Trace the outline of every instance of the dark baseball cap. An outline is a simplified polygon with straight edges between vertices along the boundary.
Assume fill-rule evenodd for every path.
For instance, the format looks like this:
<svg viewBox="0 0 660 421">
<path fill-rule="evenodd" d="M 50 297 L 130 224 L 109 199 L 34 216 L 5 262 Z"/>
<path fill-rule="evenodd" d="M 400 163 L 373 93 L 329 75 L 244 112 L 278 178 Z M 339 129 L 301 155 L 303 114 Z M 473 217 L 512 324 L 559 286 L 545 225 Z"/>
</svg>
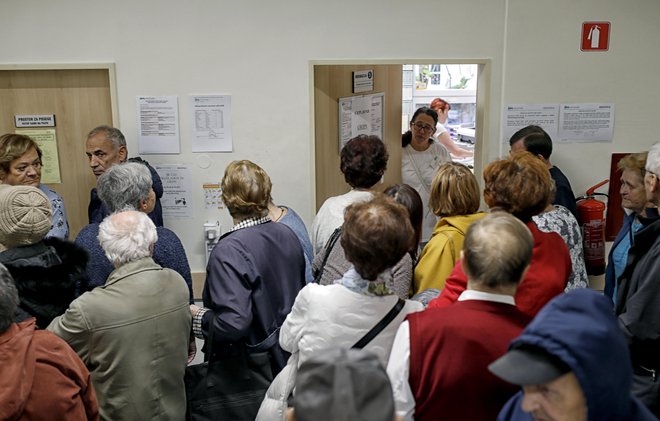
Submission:
<svg viewBox="0 0 660 421">
<path fill-rule="evenodd" d="M 489 365 L 489 369 L 493 374 L 510 383 L 520 385 L 535 385 L 547 383 L 571 371 L 570 367 L 557 357 L 549 353 L 544 348 L 526 345 L 522 345 L 508 351 L 505 355 L 501 357 Z"/>
</svg>

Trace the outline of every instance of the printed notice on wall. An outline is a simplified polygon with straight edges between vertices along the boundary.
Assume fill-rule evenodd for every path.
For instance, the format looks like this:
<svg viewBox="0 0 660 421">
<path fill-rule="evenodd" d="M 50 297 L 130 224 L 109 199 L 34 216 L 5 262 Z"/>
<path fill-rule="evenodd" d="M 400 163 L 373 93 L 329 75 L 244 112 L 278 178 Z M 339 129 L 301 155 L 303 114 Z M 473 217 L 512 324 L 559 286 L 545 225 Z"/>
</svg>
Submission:
<svg viewBox="0 0 660 421">
<path fill-rule="evenodd" d="M 232 152 L 231 114 L 231 96 L 227 95 L 196 95 L 190 96 L 192 129 L 192 152 Z"/>
<path fill-rule="evenodd" d="M 222 192 L 220 183 L 216 182 L 207 182 L 203 184 L 205 205 L 205 209 L 224 209 L 224 204 L 222 200 Z"/>
<path fill-rule="evenodd" d="M 376 94 L 355 96 L 344 98 L 340 98 L 338 102 L 339 110 L 339 150 L 352 138 L 359 135 L 375 135 L 382 139 L 383 137 L 383 111 L 384 93 L 378 93 Z"/>
<path fill-rule="evenodd" d="M 164 193 L 160 200 L 162 207 L 162 212 L 164 217 L 175 218 L 192 218 L 192 171 L 190 166 L 183 164 L 158 164 L 154 166 L 162 181 Z"/>
<path fill-rule="evenodd" d="M 503 118 L 503 143 L 507 143 L 513 134 L 525 127 L 531 125 L 536 125 L 542 127 L 552 139 L 557 139 L 558 128 L 559 104 L 510 104 L 505 107 Z"/>
<path fill-rule="evenodd" d="M 559 132 L 558 141 L 562 143 L 612 142 L 614 123 L 614 104 L 610 103 L 584 103 L 582 104 L 561 104 L 559 116 Z"/>
<path fill-rule="evenodd" d="M 178 111 L 178 100 L 176 96 L 137 96 L 137 112 L 138 132 L 139 150 L 140 154 L 180 154 L 179 126 Z"/>
<path fill-rule="evenodd" d="M 28 136 L 34 140 L 39 146 L 42 152 L 42 160 L 41 183 L 48 184 L 61 183 L 61 175 L 60 171 L 58 153 L 56 135 L 56 129 L 16 129 L 16 134 Z"/>
</svg>

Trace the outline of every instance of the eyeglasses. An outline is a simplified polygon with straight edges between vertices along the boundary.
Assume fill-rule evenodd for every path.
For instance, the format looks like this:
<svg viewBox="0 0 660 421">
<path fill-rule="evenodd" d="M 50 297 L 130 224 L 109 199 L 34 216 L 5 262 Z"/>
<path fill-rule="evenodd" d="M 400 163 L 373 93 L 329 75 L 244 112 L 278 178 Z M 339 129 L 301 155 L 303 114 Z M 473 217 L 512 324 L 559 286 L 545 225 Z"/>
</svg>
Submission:
<svg viewBox="0 0 660 421">
<path fill-rule="evenodd" d="M 411 125 L 414 127 L 418 130 L 423 131 L 434 131 L 435 129 L 436 128 L 432 126 L 424 123 L 418 122 L 416 122 Z"/>
</svg>

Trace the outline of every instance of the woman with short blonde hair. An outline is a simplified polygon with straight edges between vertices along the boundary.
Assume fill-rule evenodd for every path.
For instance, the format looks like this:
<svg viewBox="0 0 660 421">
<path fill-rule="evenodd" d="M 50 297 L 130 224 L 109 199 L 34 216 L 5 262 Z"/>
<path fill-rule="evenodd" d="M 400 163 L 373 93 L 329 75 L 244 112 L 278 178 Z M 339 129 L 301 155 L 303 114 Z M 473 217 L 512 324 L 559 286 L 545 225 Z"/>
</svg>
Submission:
<svg viewBox="0 0 660 421">
<path fill-rule="evenodd" d="M 413 293 L 416 294 L 427 289 L 443 289 L 446 277 L 450 274 L 460 256 L 461 250 L 467 229 L 471 223 L 482 218 L 486 214 L 478 211 L 480 204 L 480 197 L 479 186 L 475 176 L 464 164 L 449 162 L 440 166 L 433 180 L 429 202 L 429 206 L 435 215 L 440 216 L 429 242 L 424 248 L 414 271 Z"/>
<path fill-rule="evenodd" d="M 193 332 L 198 338 L 207 340 L 204 346 L 206 360 L 212 355 L 214 359 L 238 356 L 243 348 L 250 349 L 250 353 L 268 353 L 272 376 L 276 375 L 285 365 L 289 356 L 280 346 L 277 339 L 280 327 L 289 313 L 298 293 L 305 285 L 305 259 L 298 237 L 288 226 L 271 221 L 268 213 L 272 183 L 266 172 L 251 160 L 233 161 L 227 166 L 221 183 L 223 200 L 236 225 L 222 236 L 209 256 L 206 272 L 207 276 L 202 296 L 204 307 L 190 305 L 193 318 Z M 258 403 L 252 401 L 246 405 L 253 411 L 250 420 L 257 416 Z"/>
</svg>

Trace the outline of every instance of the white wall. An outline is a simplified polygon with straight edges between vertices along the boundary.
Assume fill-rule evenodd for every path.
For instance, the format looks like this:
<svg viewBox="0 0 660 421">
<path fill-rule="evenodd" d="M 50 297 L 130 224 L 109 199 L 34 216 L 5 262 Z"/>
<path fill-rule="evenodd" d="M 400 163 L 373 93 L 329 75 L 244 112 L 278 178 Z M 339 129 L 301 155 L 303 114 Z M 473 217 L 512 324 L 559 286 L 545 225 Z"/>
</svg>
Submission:
<svg viewBox="0 0 660 421">
<path fill-rule="evenodd" d="M 145 157 L 152 163 L 187 163 L 193 165 L 194 219 L 165 221 L 182 238 L 193 271 L 203 271 L 202 223 L 207 219 L 220 219 L 225 230 L 231 224 L 228 213 L 203 210 L 201 183 L 221 179 L 226 164 L 235 159 L 250 159 L 265 167 L 273 180 L 275 201 L 293 206 L 309 225 L 313 217 L 313 163 L 311 62 L 327 61 L 365 62 L 391 59 L 405 63 L 442 59 L 491 59 L 491 81 L 486 110 L 488 159 L 500 155 L 500 107 L 507 102 L 614 102 L 618 110 L 614 143 L 559 146 L 553 159 L 571 179 L 576 193 L 608 175 L 610 152 L 645 149 L 657 136 L 659 123 L 652 102 L 660 97 L 660 88 L 652 78 L 660 63 L 658 54 L 660 3 L 655 0 L 585 0 L 579 1 L 504 0 L 478 1 L 420 0 L 412 3 L 398 0 L 284 0 L 280 1 L 174 0 L 60 0 L 54 3 L 36 0 L 5 0 L 0 5 L 3 23 L 0 27 L 0 60 L 1 64 L 100 62 L 116 62 L 119 126 L 129 139 L 129 152 L 137 154 L 135 95 L 179 95 L 182 154 L 175 156 L 157 155 Z M 190 123 L 186 96 L 207 93 L 232 94 L 233 154 L 209 154 L 213 165 L 204 171 L 195 165 L 199 155 L 190 152 Z M 578 41 L 582 20 L 608 20 L 612 22 L 611 45 L 609 53 L 580 53 Z M 632 68 L 637 78 L 623 78 Z"/>
<path fill-rule="evenodd" d="M 570 178 L 575 195 L 582 195 L 587 188 L 609 177 L 610 160 L 612 152 L 635 152 L 648 150 L 649 146 L 660 139 L 660 120 L 658 116 L 658 103 L 660 99 L 660 86 L 656 80 L 660 63 L 660 2 L 655 0 L 611 1 L 539 1 L 511 0 L 509 6 L 504 76 L 503 103 L 611 102 L 615 104 L 616 112 L 613 143 L 567 144 L 556 145 L 551 160 Z M 580 52 L 580 26 L 586 21 L 611 21 L 610 47 L 608 52 Z M 599 190 L 607 193 L 607 186 Z"/>
</svg>

